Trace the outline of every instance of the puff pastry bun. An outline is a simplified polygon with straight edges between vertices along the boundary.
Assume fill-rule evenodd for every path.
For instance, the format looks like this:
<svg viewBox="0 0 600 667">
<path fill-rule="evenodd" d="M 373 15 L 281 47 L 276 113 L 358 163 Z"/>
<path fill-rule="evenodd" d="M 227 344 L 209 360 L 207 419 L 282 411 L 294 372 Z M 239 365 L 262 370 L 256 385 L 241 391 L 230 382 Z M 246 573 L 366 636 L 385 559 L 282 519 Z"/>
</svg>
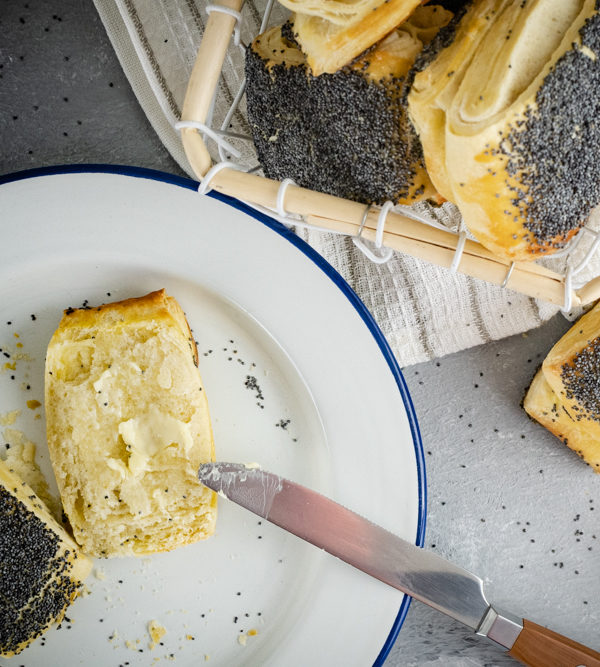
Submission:
<svg viewBox="0 0 600 667">
<path fill-rule="evenodd" d="M 431 41 L 441 27 L 450 21 L 452 14 L 438 5 L 418 8 L 407 21 L 351 64 L 334 73 L 314 76 L 287 25 L 270 29 L 256 39 L 246 53 L 247 112 L 259 161 L 267 177 L 276 179 L 291 178 L 299 185 L 364 203 L 382 204 L 386 201 L 408 204 L 420 199 L 439 199 L 426 172 L 420 143 L 408 117 L 406 97 L 410 86 L 412 67 L 423 46 Z"/>
<path fill-rule="evenodd" d="M 469 229 L 487 247 L 501 257 L 513 260 L 529 260 L 558 251 L 577 233 L 592 208 L 600 202 L 600 123 L 600 101 L 600 7 L 596 0 L 476 0 L 458 23 L 443 35 L 442 49 L 416 76 L 408 99 L 411 117 L 420 136 L 430 177 L 440 194 L 458 206 Z"/>
<path fill-rule="evenodd" d="M 523 406 L 529 415 L 558 437 L 590 465 L 595 472 L 600 472 L 600 303 L 578 320 L 575 324 L 556 344 L 550 351 L 536 375 L 526 395 Z"/>
<path fill-rule="evenodd" d="M 214 446 L 206 396 L 197 367 L 197 350 L 184 314 L 177 302 L 162 290 L 141 297 L 86 309 L 67 309 L 49 344 L 46 359 L 45 400 L 48 446 L 63 505 L 77 541 L 89 555 L 100 557 L 146 554 L 168 550 L 212 535 L 216 518 L 216 495 L 197 481 L 198 465 L 214 459 Z"/>
</svg>

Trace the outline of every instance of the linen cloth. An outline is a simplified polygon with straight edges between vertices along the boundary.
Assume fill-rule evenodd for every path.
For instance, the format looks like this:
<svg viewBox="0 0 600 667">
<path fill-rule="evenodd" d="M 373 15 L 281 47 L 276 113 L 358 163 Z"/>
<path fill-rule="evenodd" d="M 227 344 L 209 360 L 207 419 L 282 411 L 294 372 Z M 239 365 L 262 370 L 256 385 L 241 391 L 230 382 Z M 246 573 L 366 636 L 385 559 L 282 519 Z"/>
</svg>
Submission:
<svg viewBox="0 0 600 667">
<path fill-rule="evenodd" d="M 558 312 L 560 308 L 395 252 L 386 264 L 377 264 L 366 258 L 349 237 L 299 228 L 298 233 L 338 270 L 362 300 L 380 326 L 401 366 L 407 366 L 535 328 Z M 191 177 L 195 177 L 186 159 L 178 131 L 173 127 L 180 117 L 187 85 L 207 19 L 206 3 L 201 0 L 93 0 L 130 84 L 150 122 L 172 156 Z M 232 43 L 227 56 L 214 104 L 212 126 L 219 128 L 243 79 L 243 50 Z M 247 0 L 243 6 L 242 43 L 249 43 L 260 31 L 266 0 Z M 447 203 L 441 209 L 429 209 L 429 215 L 454 230 L 461 229 L 461 218 L 456 208 Z M 546 261 L 553 269 L 564 272 L 568 263 L 576 265 L 590 245 L 583 242 L 571 258 Z M 233 132 L 250 135 L 245 117 L 244 99 L 228 124 Z M 581 283 L 600 272 L 600 261 L 595 257 L 577 278 Z M 239 162 L 256 162 L 252 144 L 236 143 L 242 154 Z M 287 16 L 287 11 L 275 2 L 269 24 L 280 22 Z M 220 160 L 216 145 L 208 141 L 215 162 Z M 600 226 L 600 216 L 596 210 L 592 226 Z"/>
</svg>

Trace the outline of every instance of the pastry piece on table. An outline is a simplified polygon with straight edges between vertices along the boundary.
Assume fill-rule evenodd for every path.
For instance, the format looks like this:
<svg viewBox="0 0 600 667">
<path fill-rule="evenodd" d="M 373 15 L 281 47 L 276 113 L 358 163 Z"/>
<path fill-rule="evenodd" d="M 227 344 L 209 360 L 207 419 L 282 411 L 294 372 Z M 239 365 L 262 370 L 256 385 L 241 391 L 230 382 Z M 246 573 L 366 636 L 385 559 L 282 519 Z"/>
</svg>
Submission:
<svg viewBox="0 0 600 667">
<path fill-rule="evenodd" d="M 333 74 L 313 75 L 291 34 L 289 24 L 272 28 L 257 38 L 246 52 L 247 112 L 259 161 L 267 177 L 279 180 L 290 178 L 303 187 L 366 203 L 382 204 L 386 201 L 409 204 L 419 199 L 438 199 L 424 167 L 421 146 L 408 117 L 406 98 L 410 83 L 410 70 L 419 52 L 451 18 L 451 14 L 439 6 L 419 7 L 410 19 L 352 64 Z"/>
<path fill-rule="evenodd" d="M 525 398 L 523 406 L 529 415 L 558 437 L 588 463 L 595 472 L 600 472 L 600 303 L 578 320 L 575 324 L 556 344 L 550 351 L 536 375 Z"/>
<path fill-rule="evenodd" d="M 279 0 L 282 4 L 296 13 L 293 22 L 293 31 L 314 75 L 334 72 L 351 61 L 389 33 L 406 19 L 420 3 L 421 0 L 325 0 L 321 2 L 314 0 Z"/>
<path fill-rule="evenodd" d="M 479 241 L 497 255 L 512 260 L 530 260 L 557 252 L 578 232 L 593 207 L 600 203 L 600 105 L 600 6 L 596 0 L 475 0 L 461 19 L 445 32 L 420 64 L 408 99 L 411 116 L 421 140 L 429 175 L 440 194 L 458 206 L 469 229 Z"/>
<path fill-rule="evenodd" d="M 140 297 L 89 309 L 67 309 L 48 346 L 45 379 L 48 446 L 63 505 L 78 543 L 91 555 L 101 557 L 148 554 L 168 550 L 205 538 L 214 532 L 216 516 L 216 495 L 196 480 L 199 464 L 214 460 L 214 446 L 206 396 L 197 366 L 197 350 L 184 314 L 177 302 L 162 290 Z"/>
<path fill-rule="evenodd" d="M 53 624 L 61 621 L 68 606 L 73 602 L 83 581 L 91 570 L 92 562 L 80 552 L 76 544 L 51 515 L 48 509 L 32 490 L 12 471 L 7 463 L 0 461 L 0 655 L 6 657 L 19 653 Z"/>
</svg>

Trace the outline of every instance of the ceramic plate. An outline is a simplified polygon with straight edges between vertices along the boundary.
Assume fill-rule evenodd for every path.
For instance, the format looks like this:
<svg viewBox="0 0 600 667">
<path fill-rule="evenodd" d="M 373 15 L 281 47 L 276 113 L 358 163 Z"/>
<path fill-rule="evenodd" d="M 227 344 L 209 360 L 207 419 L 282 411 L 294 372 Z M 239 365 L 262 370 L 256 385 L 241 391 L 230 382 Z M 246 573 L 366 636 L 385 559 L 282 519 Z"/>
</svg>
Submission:
<svg viewBox="0 0 600 667">
<path fill-rule="evenodd" d="M 3 232 L 0 247 L 0 346 L 5 354 L 0 367 L 0 429 L 6 442 L 24 437 L 37 445 L 37 461 L 55 490 L 47 452 L 43 411 L 43 392 L 44 351 L 64 308 L 122 299 L 164 287 L 182 304 L 198 344 L 202 374 L 212 414 L 218 460 L 253 462 L 322 492 L 419 545 L 424 533 L 424 464 L 416 421 L 404 381 L 384 338 L 360 301 L 334 270 L 288 229 L 228 198 L 198 195 L 195 182 L 152 171 L 95 166 L 35 171 L 5 177 L 0 192 Z M 234 505 L 220 499 L 216 535 L 204 542 L 148 558 L 96 560 L 83 597 L 77 599 L 59 628 L 53 628 L 19 656 L 1 665 L 149 665 L 176 661 L 177 665 L 354 665 L 382 662 L 397 634 L 407 610 L 408 598 Z M 153 649 L 147 627 L 154 620 L 167 632 Z"/>
</svg>

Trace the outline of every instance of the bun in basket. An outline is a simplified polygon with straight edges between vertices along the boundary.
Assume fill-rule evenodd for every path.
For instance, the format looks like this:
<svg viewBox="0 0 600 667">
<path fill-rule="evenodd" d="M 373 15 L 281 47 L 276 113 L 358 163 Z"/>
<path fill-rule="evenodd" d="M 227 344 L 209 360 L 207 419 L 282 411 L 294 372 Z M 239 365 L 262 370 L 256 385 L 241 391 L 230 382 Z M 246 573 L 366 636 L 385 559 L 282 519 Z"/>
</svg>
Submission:
<svg viewBox="0 0 600 667">
<path fill-rule="evenodd" d="M 162 290 L 144 296 L 88 309 L 67 309 L 48 347 L 46 363 L 46 412 L 48 445 L 62 500 L 76 539 L 88 554 L 99 557 L 149 554 L 169 550 L 212 535 L 216 518 L 216 495 L 196 480 L 199 464 L 214 460 L 214 446 L 206 396 L 197 367 L 197 350 L 184 314 L 177 302 Z"/>
<path fill-rule="evenodd" d="M 332 73 L 349 63 L 357 56 L 383 38 L 406 19 L 420 3 L 420 0 L 325 0 L 321 2 L 314 0 L 280 0 L 281 4 L 296 12 L 293 22 L 293 30 L 302 50 L 307 56 L 308 63 L 315 77 L 325 72 Z"/>
<path fill-rule="evenodd" d="M 287 24 L 272 28 L 257 38 L 246 52 L 247 112 L 259 161 L 267 177 L 279 180 L 290 177 L 299 185 L 352 200 L 370 204 L 382 204 L 387 201 L 409 204 L 421 199 L 439 199 L 426 172 L 420 143 L 408 117 L 406 100 L 411 80 L 411 68 L 420 51 L 451 18 L 451 14 L 439 6 L 419 7 L 410 19 L 350 65 L 332 74 L 313 75 Z"/>
<path fill-rule="evenodd" d="M 600 303 L 578 320 L 575 324 L 556 344 L 550 351 L 536 375 L 526 395 L 523 406 L 529 415 L 558 437 L 590 465 L 595 472 L 600 472 Z"/>
<path fill-rule="evenodd" d="M 0 656 L 9 657 L 19 653 L 53 624 L 61 621 L 67 608 L 76 597 L 81 584 L 91 570 L 93 562 L 81 553 L 72 539 L 51 515 L 48 509 L 28 485 L 20 479 L 6 463 L 0 460 Z"/>
<path fill-rule="evenodd" d="M 543 0 L 519 2 L 508 0 L 475 0 L 460 21 L 440 35 L 437 56 L 423 60 L 408 98 L 410 114 L 422 142 L 427 168 L 433 183 L 441 195 L 458 206 L 467 225 L 480 242 L 497 255 L 510 260 L 530 260 L 553 253 L 565 246 L 583 225 L 591 209 L 600 202 L 600 134 L 598 94 L 600 87 L 600 6 L 596 0 Z"/>
</svg>

